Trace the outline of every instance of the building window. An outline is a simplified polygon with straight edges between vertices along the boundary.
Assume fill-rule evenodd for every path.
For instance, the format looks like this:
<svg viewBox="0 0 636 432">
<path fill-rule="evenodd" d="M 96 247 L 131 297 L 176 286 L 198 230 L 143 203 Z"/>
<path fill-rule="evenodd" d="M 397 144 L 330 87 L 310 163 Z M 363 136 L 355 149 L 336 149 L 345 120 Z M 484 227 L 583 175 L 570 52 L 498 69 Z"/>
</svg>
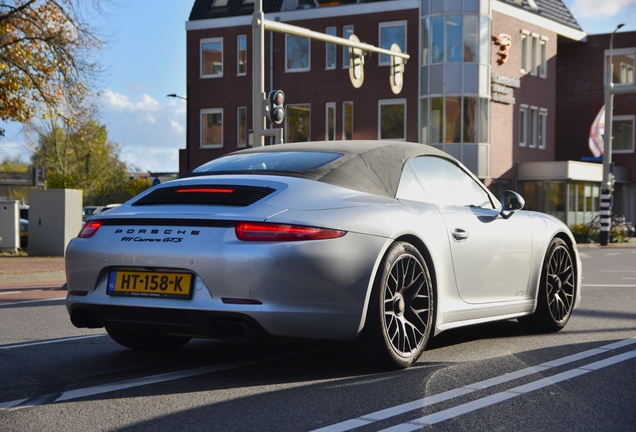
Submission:
<svg viewBox="0 0 636 432">
<path fill-rule="evenodd" d="M 354 120 L 353 113 L 353 102 L 343 102 L 343 140 L 353 140 L 353 126 L 354 128 L 353 121 Z"/>
<path fill-rule="evenodd" d="M 246 147 L 247 143 L 247 107 L 239 107 L 237 111 L 237 147 Z"/>
<path fill-rule="evenodd" d="M 213 38 L 211 39 L 202 39 L 200 43 L 201 47 L 201 56 L 200 61 L 201 67 L 200 76 L 205 78 L 210 77 L 223 77 L 223 38 Z"/>
<path fill-rule="evenodd" d="M 469 63 L 478 63 L 479 32 L 479 20 L 477 15 L 464 15 L 463 36 L 463 54 L 464 58 L 463 61 Z"/>
<path fill-rule="evenodd" d="M 521 34 L 521 73 L 529 73 L 528 62 L 528 43 L 529 33 L 523 31 Z"/>
<path fill-rule="evenodd" d="M 436 16 L 431 18 L 431 63 L 444 63 L 444 16 Z"/>
<path fill-rule="evenodd" d="M 336 128 L 335 124 L 336 112 L 336 107 L 335 103 L 331 102 L 326 104 L 326 140 L 331 141 L 336 139 L 335 134 Z"/>
<path fill-rule="evenodd" d="M 379 100 L 379 116 L 378 133 L 379 139 L 383 139 L 406 140 L 406 99 L 400 99 L 398 100 Z"/>
<path fill-rule="evenodd" d="M 345 46 L 343 46 L 343 68 L 349 68 L 349 47 Z M 347 25 L 343 26 L 343 36 L 345 39 L 349 39 L 349 38 L 353 33 L 354 35 L 354 26 L 352 25 Z"/>
<path fill-rule="evenodd" d="M 246 35 L 239 35 L 237 38 L 237 75 L 247 75 L 247 52 L 246 48 L 247 42 Z"/>
<path fill-rule="evenodd" d="M 310 71 L 310 39 L 297 36 L 286 35 L 286 65 L 285 70 L 288 72 L 295 72 Z"/>
<path fill-rule="evenodd" d="M 542 108 L 539 110 L 538 125 L 538 131 L 537 129 L 538 137 L 538 149 L 546 149 L 547 143 L 547 109 Z"/>
<path fill-rule="evenodd" d="M 309 104 L 301 104 L 297 105 L 287 105 L 286 108 L 285 124 L 286 142 L 303 142 L 310 141 L 310 117 L 311 109 Z"/>
<path fill-rule="evenodd" d="M 539 39 L 539 35 L 533 34 L 531 39 L 530 66 L 531 67 L 530 74 L 536 76 L 538 73 L 538 57 Z"/>
<path fill-rule="evenodd" d="M 337 48 L 336 44 L 330 43 L 326 43 L 326 69 L 336 69 L 336 52 Z M 326 34 L 332 36 L 336 36 L 336 27 L 326 27 Z"/>
<path fill-rule="evenodd" d="M 519 144 L 522 148 L 527 146 L 527 140 L 528 118 L 528 105 L 520 105 L 519 128 Z"/>
<path fill-rule="evenodd" d="M 421 57 L 421 64 L 425 65 L 429 63 L 429 50 L 431 34 L 430 33 L 430 18 L 426 18 L 421 21 L 421 43 L 420 45 L 422 50 Z"/>
<path fill-rule="evenodd" d="M 393 43 L 396 43 L 400 48 L 401 52 L 406 52 L 406 21 L 400 21 L 396 22 L 387 22 L 379 24 L 379 42 L 380 48 L 390 50 Z M 381 54 L 379 56 L 379 65 L 390 65 L 391 60 L 389 55 Z"/>
<path fill-rule="evenodd" d="M 540 53 L 539 74 L 541 78 L 547 78 L 547 38 L 542 37 L 540 41 Z"/>
<path fill-rule="evenodd" d="M 613 83 L 617 85 L 635 85 L 635 68 L 636 48 L 629 48 L 627 49 L 614 49 L 612 52 L 613 74 Z M 608 49 L 605 53 L 606 57 L 606 68 L 609 64 L 610 54 Z"/>
<path fill-rule="evenodd" d="M 223 109 L 205 109 L 201 111 L 201 147 L 215 148 L 219 148 L 223 146 Z"/>
<path fill-rule="evenodd" d="M 537 107 L 530 107 L 529 128 L 529 148 L 537 148 L 537 137 L 538 115 L 538 111 Z"/>
<path fill-rule="evenodd" d="M 448 15 L 446 18 L 446 62 L 462 62 L 463 56 L 462 30 L 463 18 L 461 15 Z"/>
<path fill-rule="evenodd" d="M 629 116 L 614 116 L 612 124 L 612 132 L 613 137 L 612 144 L 612 153 L 634 153 L 635 149 L 635 115 Z"/>
</svg>

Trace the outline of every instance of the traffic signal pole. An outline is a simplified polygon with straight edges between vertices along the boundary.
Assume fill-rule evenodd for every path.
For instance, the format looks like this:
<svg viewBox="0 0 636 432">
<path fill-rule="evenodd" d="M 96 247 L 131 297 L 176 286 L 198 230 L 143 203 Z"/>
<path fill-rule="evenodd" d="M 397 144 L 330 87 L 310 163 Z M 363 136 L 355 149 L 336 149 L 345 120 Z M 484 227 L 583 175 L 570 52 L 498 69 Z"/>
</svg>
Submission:
<svg viewBox="0 0 636 432">
<path fill-rule="evenodd" d="M 329 43 L 345 46 L 365 52 L 371 52 L 400 58 L 403 65 L 410 58 L 408 54 L 393 50 L 382 49 L 368 44 L 312 31 L 304 28 L 265 19 L 262 7 L 262 0 L 255 0 L 252 22 L 252 37 L 253 43 L 252 50 L 253 56 L 252 60 L 253 76 L 253 146 L 265 146 L 264 136 L 275 136 L 275 143 L 282 143 L 282 128 L 266 129 L 266 110 L 269 106 L 265 88 L 265 49 L 264 45 L 265 37 L 265 30 L 318 40 Z M 399 73 L 403 72 L 403 67 L 391 68 Z"/>
</svg>

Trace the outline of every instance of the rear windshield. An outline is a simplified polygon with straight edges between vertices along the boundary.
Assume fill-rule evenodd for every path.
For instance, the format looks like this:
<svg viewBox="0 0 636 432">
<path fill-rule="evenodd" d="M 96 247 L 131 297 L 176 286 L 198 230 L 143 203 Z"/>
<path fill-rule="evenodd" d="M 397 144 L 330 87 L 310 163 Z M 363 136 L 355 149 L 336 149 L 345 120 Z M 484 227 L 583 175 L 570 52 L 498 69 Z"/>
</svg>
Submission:
<svg viewBox="0 0 636 432">
<path fill-rule="evenodd" d="M 263 153 L 237 154 L 222 157 L 211 161 L 193 170 L 194 173 L 232 172 L 236 171 L 303 171 L 316 169 L 328 164 L 344 156 L 340 153 L 324 152 L 265 152 Z"/>
</svg>

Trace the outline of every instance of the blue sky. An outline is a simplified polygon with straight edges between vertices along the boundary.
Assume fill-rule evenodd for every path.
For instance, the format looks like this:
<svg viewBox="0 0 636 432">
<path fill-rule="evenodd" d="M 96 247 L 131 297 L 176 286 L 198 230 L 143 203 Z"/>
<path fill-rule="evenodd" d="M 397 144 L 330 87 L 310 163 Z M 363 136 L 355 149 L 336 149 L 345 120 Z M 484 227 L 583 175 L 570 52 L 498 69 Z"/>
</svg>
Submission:
<svg viewBox="0 0 636 432">
<path fill-rule="evenodd" d="M 97 24 L 114 32 L 113 39 L 103 54 L 103 64 L 107 70 L 104 87 L 100 94 L 100 121 L 106 124 L 110 139 L 122 145 L 121 159 L 142 171 L 178 172 L 178 149 L 185 147 L 185 100 L 165 97 L 169 94 L 186 95 L 186 83 L 185 26 L 194 0 L 118 0 L 119 7 Z M 612 32 L 620 22 L 627 24 L 619 31 L 636 31 L 636 0 L 564 0 L 584 30 L 591 34 Z M 26 161 L 32 151 L 19 125 L 2 123 L 0 126 L 6 129 L 6 136 L 0 139 L 0 161 L 3 157 L 20 155 Z"/>
</svg>

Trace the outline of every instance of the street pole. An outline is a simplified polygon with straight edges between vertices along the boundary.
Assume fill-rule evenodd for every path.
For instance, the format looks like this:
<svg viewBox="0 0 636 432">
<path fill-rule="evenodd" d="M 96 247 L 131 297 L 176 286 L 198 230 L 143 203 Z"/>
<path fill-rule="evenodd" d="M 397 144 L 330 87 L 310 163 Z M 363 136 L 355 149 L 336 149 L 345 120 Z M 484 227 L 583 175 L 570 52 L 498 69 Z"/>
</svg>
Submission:
<svg viewBox="0 0 636 432">
<path fill-rule="evenodd" d="M 613 101 L 613 41 L 615 33 L 625 24 L 619 24 L 610 37 L 609 64 L 606 70 L 607 75 L 605 85 L 605 122 L 604 139 L 603 162 L 603 175 L 601 189 L 600 216 L 600 245 L 607 246 L 610 241 L 611 229 L 612 197 L 614 177 L 611 171 L 612 157 L 612 145 Z"/>
</svg>

